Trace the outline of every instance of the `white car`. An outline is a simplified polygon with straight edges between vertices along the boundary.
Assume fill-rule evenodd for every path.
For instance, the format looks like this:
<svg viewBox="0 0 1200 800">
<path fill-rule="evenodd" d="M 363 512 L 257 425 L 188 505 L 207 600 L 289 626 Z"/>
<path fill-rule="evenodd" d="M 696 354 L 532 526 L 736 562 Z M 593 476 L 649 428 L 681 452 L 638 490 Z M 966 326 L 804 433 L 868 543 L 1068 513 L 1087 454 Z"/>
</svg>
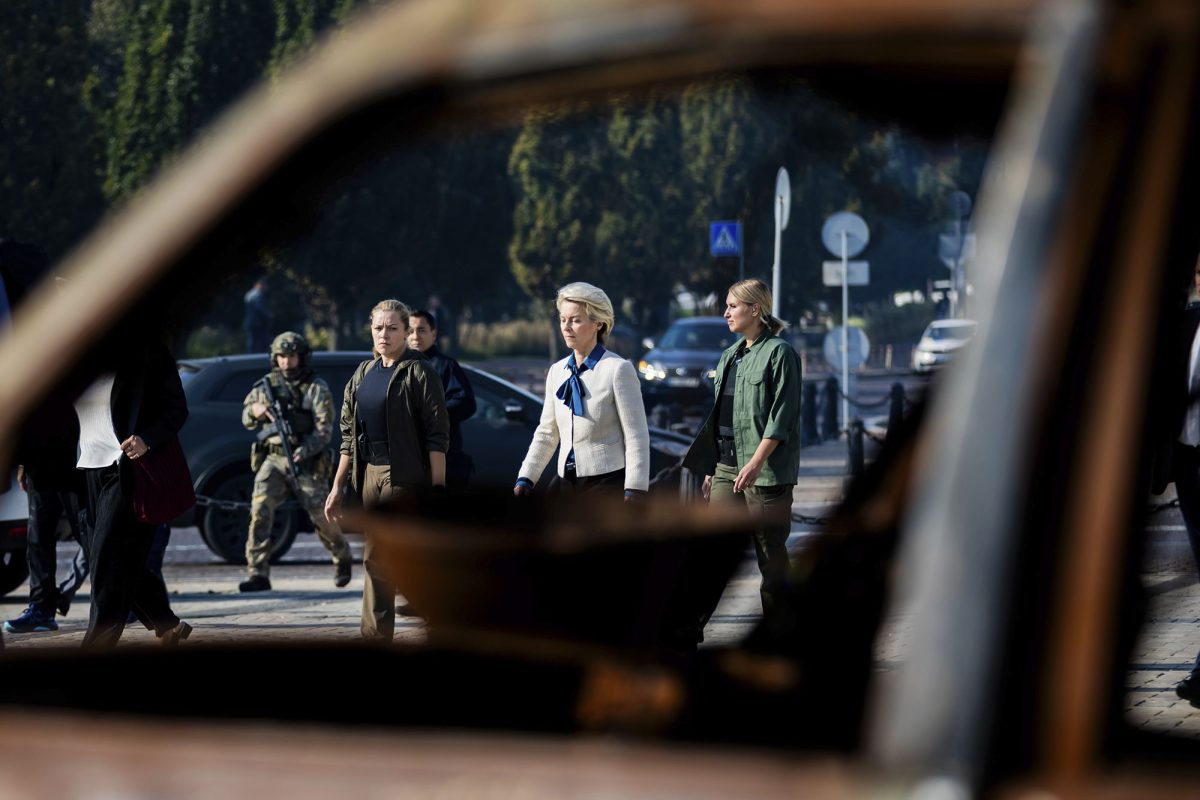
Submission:
<svg viewBox="0 0 1200 800">
<path fill-rule="evenodd" d="M 26 544 L 28 520 L 28 503 L 27 494 L 16 484 L 15 473 L 11 476 L 7 491 L 3 491 L 3 480 L 0 476 L 0 595 L 6 595 L 22 585 L 28 576 L 28 567 L 26 557 Z"/>
<path fill-rule="evenodd" d="M 952 359 L 957 351 L 969 342 L 976 329 L 976 322 L 972 320 L 958 319 L 945 319 L 932 321 L 924 331 L 920 340 L 913 350 L 911 364 L 914 371 L 918 373 L 927 373 L 942 366 Z"/>
</svg>

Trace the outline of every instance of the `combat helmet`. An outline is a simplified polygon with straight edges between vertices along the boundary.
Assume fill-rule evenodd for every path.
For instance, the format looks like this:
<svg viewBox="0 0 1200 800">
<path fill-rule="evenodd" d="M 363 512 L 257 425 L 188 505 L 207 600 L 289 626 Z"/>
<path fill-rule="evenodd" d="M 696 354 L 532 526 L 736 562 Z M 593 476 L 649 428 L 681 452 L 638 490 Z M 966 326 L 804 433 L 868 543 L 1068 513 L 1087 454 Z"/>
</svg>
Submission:
<svg viewBox="0 0 1200 800">
<path fill-rule="evenodd" d="M 302 334 L 288 330 L 276 336 L 271 344 L 269 357 L 272 368 L 276 368 L 276 356 L 282 354 L 287 355 L 298 352 L 300 359 L 299 372 L 303 373 L 308 370 L 311 358 L 311 350 L 306 340 Z"/>
</svg>

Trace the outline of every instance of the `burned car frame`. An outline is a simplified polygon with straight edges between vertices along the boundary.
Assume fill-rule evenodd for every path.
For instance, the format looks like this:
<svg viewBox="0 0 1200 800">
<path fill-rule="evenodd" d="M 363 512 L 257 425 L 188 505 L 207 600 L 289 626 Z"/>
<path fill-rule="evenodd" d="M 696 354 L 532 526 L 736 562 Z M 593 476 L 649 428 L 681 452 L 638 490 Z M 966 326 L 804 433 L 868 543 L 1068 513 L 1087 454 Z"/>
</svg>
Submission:
<svg viewBox="0 0 1200 800">
<path fill-rule="evenodd" d="M 339 37 L 280 85 L 244 100 L 188 157 L 64 262 L 65 290 L 42 292 L 22 309 L 0 351 L 0 429 L 10 433 L 98 335 L 178 293 L 210 264 L 241 264 L 261 243 L 260 220 L 280 217 L 302 228 L 310 201 L 332 177 L 376 145 L 445 124 L 501 118 L 526 104 L 739 69 L 830 66 L 839 92 L 870 94 L 870 80 L 960 77 L 1013 89 L 980 211 L 981 291 L 991 297 L 972 347 L 950 371 L 916 435 L 898 444 L 832 523 L 801 596 L 856 589 L 840 582 L 852 566 L 868 565 L 864 600 L 838 655 L 853 655 L 872 702 L 829 742 L 815 729 L 773 743 L 841 748 L 858 756 L 832 767 L 786 747 L 746 758 L 645 745 L 632 765 L 593 741 L 576 750 L 578 771 L 562 768 L 565 743 L 504 739 L 503 731 L 550 733 L 597 730 L 671 735 L 673 742 L 767 744 L 821 692 L 791 693 L 796 682 L 837 673 L 801 635 L 835 634 L 829 626 L 763 627 L 741 648 L 678 664 L 623 659 L 619 651 L 472 651 L 462 644 L 421 652 L 355 651 L 355 665 L 407 669 L 411 678 L 443 675 L 449 657 L 473 692 L 442 720 L 428 697 L 402 719 L 389 708 L 356 720 L 339 719 L 333 706 L 291 718 L 399 725 L 403 732 L 363 734 L 358 753 L 393 753 L 400 738 L 437 757 L 420 767 L 407 759 L 361 773 L 363 782 L 396 788 L 502 774 L 478 753 L 505 751 L 534 796 L 554 796 L 565 776 L 632 796 L 652 796 L 673 775 L 695 795 L 790 796 L 800 789 L 843 797 L 937 780 L 957 793 L 1058 791 L 1065 796 L 1171 796 L 1197 774 L 1147 775 L 1151 759 L 1194 756 L 1187 748 L 1123 729 L 1118 708 L 1125 652 L 1140 620 L 1136 572 L 1150 410 L 1163 392 L 1152 371 L 1176 280 L 1195 263 L 1197 93 L 1200 11 L 1190 1 L 1074 2 L 891 0 L 704 2 L 439 2 L 387 7 Z M 11 656 L 2 662 L 17 687 L 0 695 L 3 704 L 201 717 L 188 703 L 111 698 L 98 705 L 54 688 L 82 670 L 120 667 L 131 682 L 234 657 L 226 651 L 201 649 L 164 656 Z M 898 674 L 877 680 L 861 660 L 882 602 L 912 610 L 914 647 Z M 187 722 L 81 724 L 82 736 L 109 739 L 109 752 L 170 755 L 170 737 L 149 734 Z M 7 760 L 40 752 L 66 756 L 53 717 L 6 710 Z M 437 724 L 501 731 L 452 753 L 418 731 Z M 503 704 L 486 692 L 528 678 L 531 661 L 544 679 L 532 702 Z M 604 714 L 613 695 L 660 698 L 641 715 Z M 295 775 L 303 773 L 293 737 L 283 734 L 269 757 Z M 236 766 L 236 741 L 214 725 L 210 752 Z M 265 648 L 250 655 L 265 665 L 294 659 L 296 652 Z M 299 650 L 315 664 L 332 664 L 348 654 Z M 60 768 L 87 771 L 81 743 Z M 240 764 L 247 797 L 258 767 Z M 118 754 L 133 781 L 152 779 Z M 627 768 L 626 779 L 615 784 L 605 768 Z M 762 727 L 754 737 L 740 737 L 736 724 Z"/>
</svg>

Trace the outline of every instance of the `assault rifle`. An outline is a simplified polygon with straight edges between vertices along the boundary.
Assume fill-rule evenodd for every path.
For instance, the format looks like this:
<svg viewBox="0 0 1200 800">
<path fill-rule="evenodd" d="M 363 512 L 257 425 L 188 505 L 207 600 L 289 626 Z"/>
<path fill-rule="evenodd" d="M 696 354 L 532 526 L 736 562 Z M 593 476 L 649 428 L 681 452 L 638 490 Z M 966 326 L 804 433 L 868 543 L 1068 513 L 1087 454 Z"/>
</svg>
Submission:
<svg viewBox="0 0 1200 800">
<path fill-rule="evenodd" d="M 299 499 L 301 493 L 299 476 L 292 446 L 294 439 L 293 428 L 275 391 L 268 376 L 259 381 L 263 388 L 271 415 L 274 419 L 262 427 L 257 434 L 258 443 L 265 445 L 266 440 L 273 435 L 278 434 L 282 444 L 283 457 L 287 465 L 287 475 L 291 489 Z"/>
</svg>

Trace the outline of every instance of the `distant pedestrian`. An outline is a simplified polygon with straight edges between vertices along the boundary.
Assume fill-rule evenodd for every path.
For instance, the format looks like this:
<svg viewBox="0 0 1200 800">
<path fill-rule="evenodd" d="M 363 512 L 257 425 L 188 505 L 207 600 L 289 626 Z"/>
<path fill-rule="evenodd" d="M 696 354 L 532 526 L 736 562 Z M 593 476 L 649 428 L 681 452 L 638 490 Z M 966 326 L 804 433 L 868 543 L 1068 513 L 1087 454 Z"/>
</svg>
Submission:
<svg viewBox="0 0 1200 800">
<path fill-rule="evenodd" d="M 457 345 L 456 326 L 452 313 L 442 302 L 439 296 L 435 294 L 429 297 L 426 306 L 429 312 L 434 318 L 435 327 L 438 331 L 439 343 L 442 351 L 453 356 L 457 351 Z"/>
<path fill-rule="evenodd" d="M 367 509 L 428 487 L 446 486 L 446 452 L 449 440 L 449 422 L 440 378 L 421 354 L 407 347 L 410 308 L 398 300 L 391 299 L 379 302 L 371 311 L 371 330 L 376 356 L 360 364 L 344 389 L 341 417 L 341 454 L 333 484 L 324 507 L 328 519 L 337 519 L 347 487 L 356 492 Z M 376 559 L 370 538 L 364 552 L 364 592 L 361 630 L 364 638 L 390 641 L 394 637 L 396 589 Z"/>
<path fill-rule="evenodd" d="M 464 450 L 461 423 L 470 418 L 476 411 L 475 395 L 469 379 L 457 361 L 441 352 L 438 345 L 440 335 L 435 317 L 430 311 L 416 310 L 409 318 L 409 347 L 425 356 L 441 379 L 450 426 L 449 431 L 449 444 L 446 457 L 447 486 L 451 488 L 462 488 L 466 486 L 473 469 L 472 459 Z"/>
<path fill-rule="evenodd" d="M 544 403 L 540 421 L 519 471 L 513 494 L 529 494 L 557 450 L 559 456 L 555 491 L 588 493 L 622 492 L 627 500 L 649 489 L 649 433 L 638 379 L 631 362 L 605 349 L 604 342 L 613 325 L 614 313 L 610 299 L 600 288 L 579 281 L 560 288 L 556 300 L 560 329 L 570 354 L 550 367 L 546 377 Z"/>
<path fill-rule="evenodd" d="M 715 371 L 715 404 L 682 463 L 696 474 L 704 475 L 703 494 L 708 502 L 741 504 L 762 520 L 753 537 L 762 580 L 760 591 L 764 612 L 772 610 L 774 587 L 785 578 L 789 564 L 786 543 L 790 529 L 790 509 L 799 466 L 802 368 L 795 350 L 778 335 L 786 325 L 771 314 L 772 300 L 770 290 L 762 280 L 750 279 L 734 283 L 728 290 L 724 316 L 730 331 L 742 337 L 722 353 Z"/>
<path fill-rule="evenodd" d="M 345 587 L 351 580 L 352 552 L 337 522 L 326 519 L 323 505 L 330 486 L 332 464 L 328 448 L 335 426 L 334 402 L 328 385 L 311 369 L 309 344 L 300 333 L 286 332 L 276 336 L 270 347 L 271 371 L 250 390 L 243 403 L 242 422 L 245 428 L 267 434 L 254 445 L 250 467 L 255 471 L 246 554 L 249 577 L 238 585 L 241 592 L 270 591 L 271 531 L 276 508 L 288 497 L 293 497 L 309 515 L 324 546 L 331 553 L 335 568 L 334 586 Z M 285 444 L 276 411 L 280 413 L 292 437 Z M 269 387 L 279 407 L 274 410 L 266 392 Z"/>
<path fill-rule="evenodd" d="M 246 337 L 246 353 L 262 353 L 267 351 L 271 340 L 272 320 L 267 305 L 266 291 L 267 287 L 266 279 L 259 277 L 244 297 L 244 320 L 243 325 Z"/>
</svg>

